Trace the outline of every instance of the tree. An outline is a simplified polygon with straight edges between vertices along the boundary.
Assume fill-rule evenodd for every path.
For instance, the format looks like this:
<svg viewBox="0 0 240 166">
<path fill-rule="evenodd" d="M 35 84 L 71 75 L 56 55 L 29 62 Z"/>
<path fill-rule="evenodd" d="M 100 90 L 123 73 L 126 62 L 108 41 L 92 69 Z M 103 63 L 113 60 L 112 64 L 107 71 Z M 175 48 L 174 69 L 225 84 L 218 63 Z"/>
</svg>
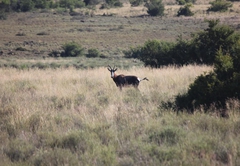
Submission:
<svg viewBox="0 0 240 166">
<path fill-rule="evenodd" d="M 184 7 L 180 7 L 180 9 L 178 11 L 177 16 L 182 16 L 180 15 L 188 16 L 192 16 L 195 14 L 189 9 L 193 6 L 192 5 L 191 3 L 187 3 Z"/>
<path fill-rule="evenodd" d="M 234 33 L 234 29 L 230 27 L 227 25 L 219 25 L 220 20 L 207 20 L 208 24 L 208 28 L 201 32 L 195 34 L 192 41 L 193 49 L 192 56 L 195 56 L 196 63 L 213 64 L 214 62 L 217 51 L 221 48 L 223 52 L 223 54 L 225 54 L 230 51 L 231 51 L 233 44 L 235 44 L 237 40 L 238 41 L 240 37 L 236 34 Z"/>
<path fill-rule="evenodd" d="M 146 2 L 145 6 L 146 6 L 148 10 L 147 11 L 148 14 L 152 16 L 163 16 L 164 14 L 164 6 L 162 2 L 162 0 L 148 0 L 150 1 Z"/>
<path fill-rule="evenodd" d="M 227 0 L 216 0 L 212 2 L 208 2 L 212 5 L 208 8 L 207 12 L 208 11 L 219 12 L 223 12 L 227 11 L 229 7 L 232 7 L 232 3 L 230 2 L 225 1 Z"/>
</svg>

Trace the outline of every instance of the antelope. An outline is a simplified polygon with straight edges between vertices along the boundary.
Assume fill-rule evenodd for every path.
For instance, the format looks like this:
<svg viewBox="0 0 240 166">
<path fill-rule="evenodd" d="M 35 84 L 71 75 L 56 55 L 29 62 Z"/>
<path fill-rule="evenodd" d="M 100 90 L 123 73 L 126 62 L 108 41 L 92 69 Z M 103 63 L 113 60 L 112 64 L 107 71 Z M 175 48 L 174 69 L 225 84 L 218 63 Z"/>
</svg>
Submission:
<svg viewBox="0 0 240 166">
<path fill-rule="evenodd" d="M 122 87 L 128 86 L 130 85 L 136 88 L 137 90 L 138 88 L 138 86 L 141 81 L 145 80 L 149 81 L 146 77 L 142 79 L 139 78 L 139 77 L 131 75 L 126 76 L 122 74 L 118 75 L 116 75 L 117 68 L 114 65 L 113 69 L 112 67 L 108 65 L 108 70 L 109 70 L 111 74 L 111 78 L 112 78 L 116 85 L 116 86 L 120 88 L 121 91 L 122 89 Z"/>
</svg>

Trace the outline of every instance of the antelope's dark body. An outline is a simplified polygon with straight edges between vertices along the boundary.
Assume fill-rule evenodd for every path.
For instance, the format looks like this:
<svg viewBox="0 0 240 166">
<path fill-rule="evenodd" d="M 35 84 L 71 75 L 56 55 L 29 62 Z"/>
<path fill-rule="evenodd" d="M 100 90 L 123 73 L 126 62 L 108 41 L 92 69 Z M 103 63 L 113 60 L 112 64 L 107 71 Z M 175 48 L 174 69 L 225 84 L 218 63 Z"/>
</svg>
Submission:
<svg viewBox="0 0 240 166">
<path fill-rule="evenodd" d="M 116 86 L 120 88 L 122 87 L 131 85 L 135 87 L 138 87 L 140 81 L 139 80 L 136 76 L 129 76 L 119 75 L 113 78 L 114 83 L 115 81 Z"/>
<path fill-rule="evenodd" d="M 143 80 L 149 80 L 146 77 L 142 79 L 141 79 L 136 76 L 134 76 L 130 75 L 126 76 L 122 74 L 121 75 L 117 75 L 116 76 L 115 71 L 118 69 L 114 67 L 115 68 L 111 68 L 110 65 L 108 69 L 111 73 L 111 77 L 115 83 L 116 85 L 116 86 L 120 88 L 121 91 L 122 89 L 122 87 L 129 86 L 135 86 L 133 87 L 138 88 L 139 83 Z"/>
</svg>

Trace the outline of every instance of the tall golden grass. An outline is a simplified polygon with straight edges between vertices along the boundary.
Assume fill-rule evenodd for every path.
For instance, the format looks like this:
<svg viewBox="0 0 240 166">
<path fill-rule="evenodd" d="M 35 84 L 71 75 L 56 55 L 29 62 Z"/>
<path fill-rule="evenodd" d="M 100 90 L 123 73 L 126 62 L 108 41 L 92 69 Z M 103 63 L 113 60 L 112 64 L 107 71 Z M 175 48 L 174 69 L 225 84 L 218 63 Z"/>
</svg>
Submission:
<svg viewBox="0 0 240 166">
<path fill-rule="evenodd" d="M 0 159 L 3 165 L 160 165 L 201 165 L 235 165 L 239 163 L 240 153 L 239 135 L 240 129 L 239 103 L 233 100 L 228 108 L 235 110 L 235 114 L 230 114 L 229 119 L 222 119 L 216 116 L 199 112 L 193 115 L 183 113 L 177 114 L 171 110 L 164 109 L 160 106 L 163 101 L 173 100 L 175 95 L 186 92 L 188 87 L 198 75 L 213 70 L 208 66 L 198 66 L 192 65 L 179 68 L 173 66 L 159 69 L 139 68 L 132 68 L 128 70 L 118 69 L 117 73 L 136 75 L 141 78 L 148 77 L 149 81 L 140 82 L 139 88 L 140 92 L 132 88 L 126 88 L 120 91 L 110 77 L 109 71 L 105 68 L 82 70 L 77 70 L 73 68 L 65 69 L 30 70 L 0 69 L 1 78 L 0 83 L 0 135 L 1 145 Z"/>
</svg>

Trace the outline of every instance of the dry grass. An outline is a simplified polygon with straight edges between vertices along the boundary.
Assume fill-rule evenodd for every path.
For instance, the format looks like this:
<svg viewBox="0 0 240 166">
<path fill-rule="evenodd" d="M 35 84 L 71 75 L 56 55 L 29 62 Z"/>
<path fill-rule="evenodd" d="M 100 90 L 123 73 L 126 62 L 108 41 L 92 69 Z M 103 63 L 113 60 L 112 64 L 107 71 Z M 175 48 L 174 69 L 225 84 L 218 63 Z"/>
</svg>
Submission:
<svg viewBox="0 0 240 166">
<path fill-rule="evenodd" d="M 186 92 L 188 85 L 199 75 L 212 69 L 207 66 L 186 66 L 182 68 L 168 67 L 160 69 L 132 68 L 128 70 L 118 69 L 119 73 L 134 74 L 140 77 L 148 77 L 150 81 L 141 82 L 139 87 L 140 93 L 132 88 L 127 88 L 120 92 L 111 79 L 110 74 L 106 68 L 101 68 L 88 70 L 64 69 L 30 70 L 0 69 L 1 78 L 0 83 L 0 115 L 1 144 L 0 159 L 4 165 L 52 165 L 56 164 L 71 165 L 163 165 L 196 164 L 205 163 L 205 165 L 220 164 L 235 164 L 239 162 L 239 124 L 239 103 L 235 101 L 229 102 L 229 109 L 233 110 L 228 120 L 206 114 L 197 113 L 193 116 L 184 113 L 177 115 L 172 111 L 159 107 L 163 101 L 172 100 L 176 94 Z"/>
</svg>

